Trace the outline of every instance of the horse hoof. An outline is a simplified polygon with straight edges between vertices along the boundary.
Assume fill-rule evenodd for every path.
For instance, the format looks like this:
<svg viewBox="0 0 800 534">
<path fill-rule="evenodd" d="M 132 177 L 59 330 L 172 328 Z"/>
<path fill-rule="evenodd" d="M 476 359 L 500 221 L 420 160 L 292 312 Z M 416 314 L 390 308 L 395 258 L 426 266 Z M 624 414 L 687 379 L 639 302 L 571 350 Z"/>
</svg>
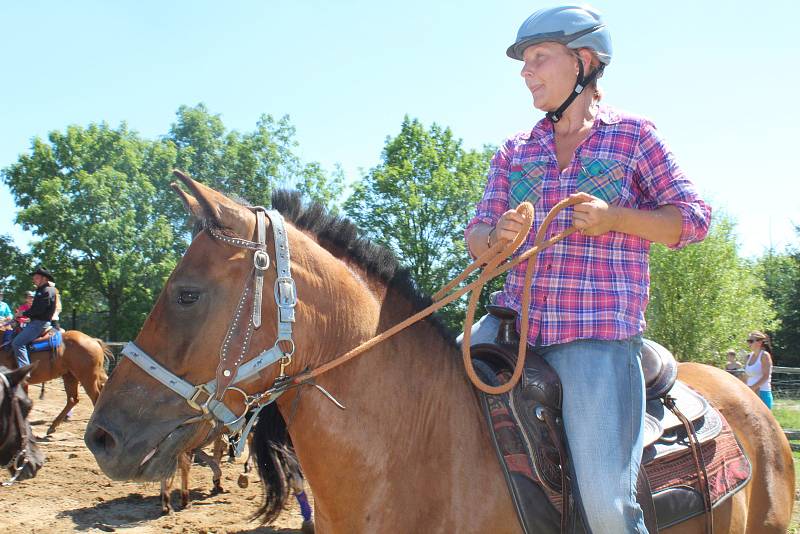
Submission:
<svg viewBox="0 0 800 534">
<path fill-rule="evenodd" d="M 314 526 L 313 520 L 307 520 L 302 523 L 302 525 L 301 530 L 302 534 L 314 534 L 315 531 Z"/>
<path fill-rule="evenodd" d="M 242 474 L 240 474 L 237 481 L 238 486 L 243 489 L 247 488 L 249 484 L 249 479 L 248 475 Z"/>
<path fill-rule="evenodd" d="M 57 429 L 53 427 L 49 427 L 46 433 L 46 436 L 49 436 L 53 434 L 56 430 Z"/>
</svg>

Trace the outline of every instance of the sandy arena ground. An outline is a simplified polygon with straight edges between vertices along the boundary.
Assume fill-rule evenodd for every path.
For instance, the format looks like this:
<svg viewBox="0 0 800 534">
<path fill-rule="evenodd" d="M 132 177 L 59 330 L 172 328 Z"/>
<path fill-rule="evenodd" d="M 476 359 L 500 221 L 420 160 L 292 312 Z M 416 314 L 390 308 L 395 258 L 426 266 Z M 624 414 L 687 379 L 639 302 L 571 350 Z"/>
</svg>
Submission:
<svg viewBox="0 0 800 534">
<path fill-rule="evenodd" d="M 223 494 L 211 496 L 211 469 L 195 465 L 190 472 L 191 506 L 167 516 L 162 516 L 159 495 L 159 485 L 110 481 L 101 471 L 83 441 L 83 434 L 92 410 L 92 403 L 81 388 L 80 404 L 76 407 L 71 421 L 64 422 L 50 438 L 39 443 L 46 455 L 45 464 L 36 477 L 8 487 L 0 487 L 0 532 L 34 533 L 103 532 L 145 533 L 300 533 L 302 518 L 295 500 L 290 497 L 290 508 L 281 515 L 271 529 L 249 519 L 262 502 L 261 484 L 257 476 L 251 472 L 249 488 L 239 489 L 236 481 L 242 469 L 243 457 L 233 464 L 223 459 Z M 43 437 L 48 426 L 66 403 L 61 380 L 47 383 L 45 399 L 39 400 L 39 386 L 30 386 L 30 393 L 35 405 L 29 418 L 36 436 Z M 179 506 L 178 478 L 172 489 L 173 506 Z M 4 470 L 0 476 L 7 481 L 8 473 Z"/>
</svg>

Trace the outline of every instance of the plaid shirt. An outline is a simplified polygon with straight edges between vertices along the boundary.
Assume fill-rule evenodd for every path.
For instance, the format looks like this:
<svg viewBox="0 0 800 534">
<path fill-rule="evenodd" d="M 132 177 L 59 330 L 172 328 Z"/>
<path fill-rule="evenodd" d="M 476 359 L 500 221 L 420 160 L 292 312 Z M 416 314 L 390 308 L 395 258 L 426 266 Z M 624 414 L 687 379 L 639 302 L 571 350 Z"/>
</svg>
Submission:
<svg viewBox="0 0 800 534">
<path fill-rule="evenodd" d="M 534 229 L 539 226 L 550 209 L 562 199 L 578 191 L 585 191 L 614 205 L 650 211 L 667 204 L 676 206 L 683 216 L 680 241 L 672 249 L 704 239 L 710 222 L 711 208 L 700 199 L 694 186 L 685 176 L 651 122 L 602 106 L 589 136 L 578 148 L 572 162 L 562 173 L 558 170 L 552 122 L 544 118 L 531 131 L 518 134 L 507 140 L 492 159 L 485 192 L 464 234 L 469 234 L 476 223 L 495 225 L 503 213 L 524 201 L 530 201 L 535 207 Z M 620 340 L 642 333 L 645 327 L 644 315 L 649 296 L 649 240 L 618 232 L 610 232 L 593 238 L 576 233 L 539 254 L 532 282 L 528 343 L 549 345 L 581 339 Z M 526 261 L 507 273 L 504 289 L 495 303 L 520 311 Z M 567 208 L 558 215 L 549 227 L 548 237 L 571 226 L 572 208 Z M 533 230 L 517 253 L 533 246 Z"/>
</svg>

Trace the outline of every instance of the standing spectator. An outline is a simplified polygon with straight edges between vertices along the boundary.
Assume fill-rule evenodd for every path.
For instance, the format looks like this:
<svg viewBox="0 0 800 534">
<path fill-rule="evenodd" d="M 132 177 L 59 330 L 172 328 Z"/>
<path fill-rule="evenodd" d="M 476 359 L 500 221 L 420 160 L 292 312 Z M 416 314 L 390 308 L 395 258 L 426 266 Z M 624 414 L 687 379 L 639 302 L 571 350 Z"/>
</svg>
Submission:
<svg viewBox="0 0 800 534">
<path fill-rule="evenodd" d="M 746 341 L 751 349 L 744 367 L 747 379 L 746 383 L 762 400 L 771 410 L 773 401 L 771 385 L 772 361 L 771 355 L 772 347 L 768 336 L 760 331 L 753 331 L 749 335 Z"/>
<path fill-rule="evenodd" d="M 741 369 L 742 367 L 741 363 L 736 359 L 736 354 L 735 350 L 731 349 L 727 351 L 727 363 L 725 369 L 727 371 L 735 371 Z"/>
<path fill-rule="evenodd" d="M 48 284 L 48 280 L 53 282 L 53 277 L 47 269 L 40 267 L 30 274 L 34 284 L 37 288 L 31 305 L 22 315 L 30 319 L 28 325 L 12 341 L 12 348 L 16 359 L 17 367 L 20 368 L 30 363 L 27 350 L 27 345 L 41 335 L 50 325 L 50 321 L 55 311 L 56 300 L 55 289 Z"/>
</svg>

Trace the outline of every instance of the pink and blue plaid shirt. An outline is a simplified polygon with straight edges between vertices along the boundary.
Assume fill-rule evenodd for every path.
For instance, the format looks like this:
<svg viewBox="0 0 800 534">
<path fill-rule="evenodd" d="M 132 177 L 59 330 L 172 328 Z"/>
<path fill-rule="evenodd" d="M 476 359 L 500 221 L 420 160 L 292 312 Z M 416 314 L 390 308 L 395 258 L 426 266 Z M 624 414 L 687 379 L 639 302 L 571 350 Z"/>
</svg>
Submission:
<svg viewBox="0 0 800 534">
<path fill-rule="evenodd" d="M 680 239 L 673 249 L 704 239 L 709 226 L 712 210 L 699 196 L 694 186 L 685 176 L 651 122 L 602 106 L 589 136 L 578 148 L 571 164 L 562 173 L 558 170 L 552 122 L 544 118 L 531 131 L 518 134 L 507 140 L 493 157 L 484 194 L 465 232 L 469 233 L 476 223 L 495 225 L 503 213 L 524 201 L 530 201 L 535 207 L 534 229 L 538 227 L 553 206 L 572 193 L 584 191 L 615 205 L 651 211 L 668 203 L 680 209 L 683 219 Z M 533 277 L 529 326 L 529 344 L 549 345 L 581 339 L 620 340 L 642 333 L 645 327 L 645 311 L 649 297 L 649 240 L 618 232 L 611 232 L 593 238 L 576 233 L 539 254 Z M 508 272 L 504 288 L 496 303 L 520 311 L 526 261 Z M 548 237 L 571 226 L 572 208 L 567 208 L 558 215 L 549 228 Z M 519 253 L 533 246 L 535 230 L 517 252 Z"/>
</svg>

